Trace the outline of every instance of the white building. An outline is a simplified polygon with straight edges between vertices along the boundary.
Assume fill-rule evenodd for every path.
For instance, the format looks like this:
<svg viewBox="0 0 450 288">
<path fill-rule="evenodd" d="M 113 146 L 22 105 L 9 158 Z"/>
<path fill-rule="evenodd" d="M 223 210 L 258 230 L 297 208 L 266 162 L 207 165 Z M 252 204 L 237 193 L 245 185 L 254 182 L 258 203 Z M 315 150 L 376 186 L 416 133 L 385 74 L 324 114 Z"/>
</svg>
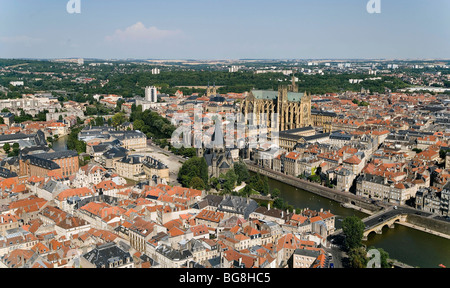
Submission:
<svg viewBox="0 0 450 288">
<path fill-rule="evenodd" d="M 24 81 L 12 81 L 11 80 L 10 85 L 17 87 L 18 86 L 22 86 L 24 85 Z"/>
<path fill-rule="evenodd" d="M 145 88 L 145 100 L 151 102 L 156 103 L 157 101 L 157 88 L 153 86 L 149 86 Z"/>
<path fill-rule="evenodd" d="M 238 72 L 239 71 L 239 67 L 234 65 L 232 66 L 230 66 L 232 67 L 228 69 L 230 73 Z"/>
</svg>

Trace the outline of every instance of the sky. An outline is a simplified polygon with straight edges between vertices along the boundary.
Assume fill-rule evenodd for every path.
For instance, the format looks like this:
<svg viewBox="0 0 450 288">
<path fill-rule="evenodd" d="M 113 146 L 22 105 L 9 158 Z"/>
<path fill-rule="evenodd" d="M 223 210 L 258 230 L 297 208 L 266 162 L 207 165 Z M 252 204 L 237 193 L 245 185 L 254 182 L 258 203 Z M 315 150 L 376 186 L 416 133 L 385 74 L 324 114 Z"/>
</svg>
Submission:
<svg viewBox="0 0 450 288">
<path fill-rule="evenodd" d="M 70 13 L 67 9 L 68 0 L 0 0 L 0 58 L 73 58 L 128 59 L 196 59 L 200 60 L 249 59 L 450 59 L 450 0 L 281 0 L 79 0 L 81 13 Z M 381 13 L 369 13 L 367 7 L 368 1 L 379 1 Z"/>
</svg>

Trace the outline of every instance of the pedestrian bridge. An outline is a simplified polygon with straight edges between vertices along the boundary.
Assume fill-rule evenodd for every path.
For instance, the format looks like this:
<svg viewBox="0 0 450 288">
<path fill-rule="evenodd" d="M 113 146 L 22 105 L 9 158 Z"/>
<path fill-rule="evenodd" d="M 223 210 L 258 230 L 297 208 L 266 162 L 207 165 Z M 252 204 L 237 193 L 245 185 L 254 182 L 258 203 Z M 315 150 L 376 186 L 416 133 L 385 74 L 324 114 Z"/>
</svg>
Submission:
<svg viewBox="0 0 450 288">
<path fill-rule="evenodd" d="M 395 223 L 405 222 L 408 215 L 404 214 L 399 214 L 392 217 L 386 219 L 378 220 L 374 219 L 373 221 L 369 221 L 365 222 L 366 227 L 363 234 L 363 241 L 367 241 L 368 237 L 371 233 L 382 234 L 382 230 L 384 227 L 393 228 L 395 227 Z M 374 221 L 378 221 L 374 224 L 368 225 L 366 223 L 370 223 Z"/>
</svg>

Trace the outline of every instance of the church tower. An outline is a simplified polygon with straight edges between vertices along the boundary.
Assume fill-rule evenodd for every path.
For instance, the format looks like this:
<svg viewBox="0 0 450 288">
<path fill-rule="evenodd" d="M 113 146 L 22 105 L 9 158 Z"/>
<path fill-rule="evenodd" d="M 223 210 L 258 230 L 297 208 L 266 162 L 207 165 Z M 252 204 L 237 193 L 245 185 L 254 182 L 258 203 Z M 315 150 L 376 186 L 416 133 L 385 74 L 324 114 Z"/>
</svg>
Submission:
<svg viewBox="0 0 450 288">
<path fill-rule="evenodd" d="M 288 90 L 289 92 L 293 92 L 298 93 L 298 86 L 296 82 L 296 78 L 293 73 L 292 78 L 292 80 L 291 85 L 288 86 Z"/>
<path fill-rule="evenodd" d="M 206 90 L 206 97 L 210 98 L 211 96 L 215 97 L 213 96 L 217 95 L 217 90 L 215 85 L 215 81 L 212 88 L 209 83 L 208 81 L 208 86 Z"/>
</svg>

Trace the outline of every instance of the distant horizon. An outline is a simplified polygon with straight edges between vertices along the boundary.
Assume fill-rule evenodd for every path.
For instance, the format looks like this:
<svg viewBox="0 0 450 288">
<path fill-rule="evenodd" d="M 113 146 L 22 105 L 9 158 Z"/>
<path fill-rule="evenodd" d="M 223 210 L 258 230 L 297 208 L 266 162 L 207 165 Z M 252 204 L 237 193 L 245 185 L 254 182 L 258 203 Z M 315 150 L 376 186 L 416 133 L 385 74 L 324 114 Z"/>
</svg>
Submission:
<svg viewBox="0 0 450 288">
<path fill-rule="evenodd" d="M 8 58 L 0 57 L 0 59 L 5 60 L 38 60 L 43 61 L 48 60 L 71 59 L 83 59 L 89 61 L 94 60 L 117 61 L 132 61 L 136 60 L 143 61 L 407 61 L 450 61 L 450 58 L 395 58 L 391 59 L 383 58 L 257 58 L 253 59 L 247 58 L 235 59 L 209 58 L 211 59 L 179 58 L 164 58 L 159 59 L 155 58 L 107 58 L 85 57 L 66 57 L 44 58 L 24 57 L 12 58 Z"/>
</svg>

